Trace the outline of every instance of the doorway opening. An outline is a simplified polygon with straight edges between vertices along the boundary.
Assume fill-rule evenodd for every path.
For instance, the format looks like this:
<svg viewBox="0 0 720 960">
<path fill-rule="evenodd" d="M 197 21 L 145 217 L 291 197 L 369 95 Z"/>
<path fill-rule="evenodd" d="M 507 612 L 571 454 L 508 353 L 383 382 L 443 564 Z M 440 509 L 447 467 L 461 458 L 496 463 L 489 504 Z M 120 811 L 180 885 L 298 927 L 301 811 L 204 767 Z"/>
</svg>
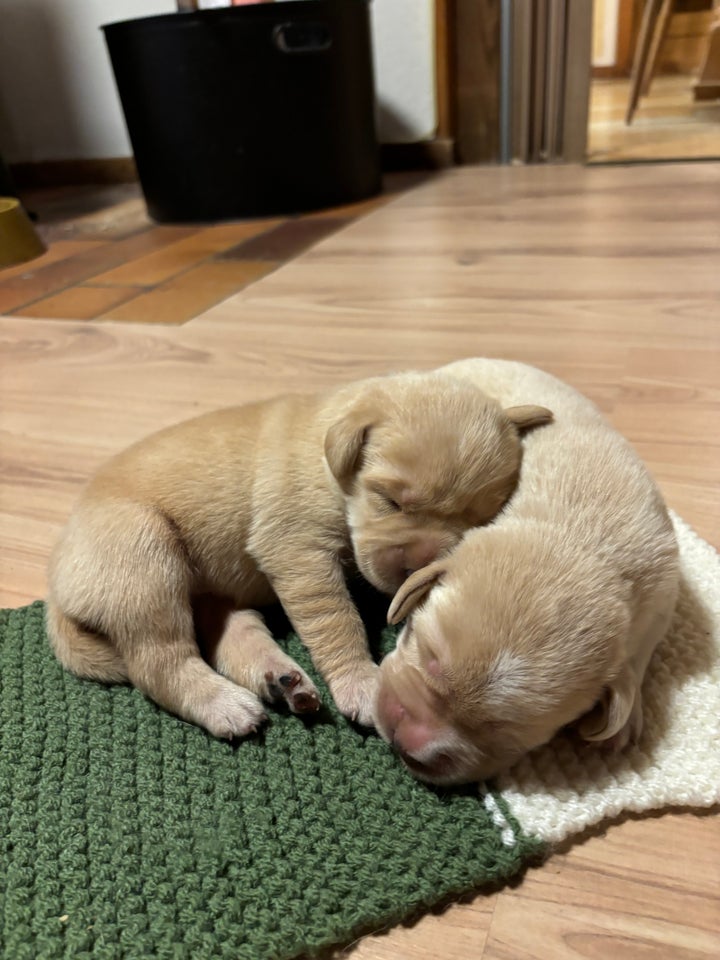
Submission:
<svg viewBox="0 0 720 960">
<path fill-rule="evenodd" d="M 588 163 L 720 158 L 720 2 L 716 0 L 594 0 L 593 21 L 592 72 L 588 130 Z"/>
</svg>

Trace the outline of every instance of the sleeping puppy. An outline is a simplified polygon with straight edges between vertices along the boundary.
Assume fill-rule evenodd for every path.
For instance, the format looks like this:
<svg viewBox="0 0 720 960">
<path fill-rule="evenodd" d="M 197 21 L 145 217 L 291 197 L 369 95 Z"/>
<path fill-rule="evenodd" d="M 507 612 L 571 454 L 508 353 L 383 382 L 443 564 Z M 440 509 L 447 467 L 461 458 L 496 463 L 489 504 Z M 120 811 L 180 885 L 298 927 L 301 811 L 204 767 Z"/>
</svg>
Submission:
<svg viewBox="0 0 720 960">
<path fill-rule="evenodd" d="M 389 612 L 390 623 L 408 617 L 395 649 L 381 664 L 381 679 L 375 706 L 375 723 L 382 736 L 394 745 L 410 771 L 422 779 L 441 784 L 480 780 L 495 774 L 569 724 L 577 723 L 580 737 L 620 748 L 640 734 L 642 723 L 641 684 L 653 650 L 665 633 L 677 599 L 678 553 L 671 522 L 655 484 L 628 444 L 613 430 L 589 401 L 552 377 L 530 367 L 505 361 L 471 360 L 451 365 L 443 370 L 480 387 L 503 404 L 514 404 L 529 396 L 553 409 L 554 423 L 525 437 L 522 476 L 516 493 L 492 525 L 468 532 L 452 554 L 411 575 L 396 594 Z"/>
<path fill-rule="evenodd" d="M 392 594 L 411 571 L 421 568 L 454 546 L 467 528 L 489 521 L 498 511 L 516 486 L 521 458 L 520 430 L 552 419 L 549 411 L 534 406 L 505 410 L 470 381 L 432 371 L 367 380 L 325 394 L 284 396 L 267 402 L 218 411 L 163 430 L 130 447 L 99 470 L 77 504 L 50 560 L 47 622 L 49 637 L 59 661 L 79 675 L 108 682 L 129 681 L 165 708 L 221 737 L 244 736 L 265 719 L 262 701 L 283 698 L 296 713 L 318 709 L 319 697 L 307 675 L 277 646 L 254 608 L 279 599 L 343 713 L 369 724 L 377 677 L 362 623 L 345 586 L 343 562 L 353 552 L 361 573 L 380 590 Z M 207 594 L 224 599 L 224 630 L 208 628 Z M 202 657 L 196 636 L 214 634 Z"/>
</svg>

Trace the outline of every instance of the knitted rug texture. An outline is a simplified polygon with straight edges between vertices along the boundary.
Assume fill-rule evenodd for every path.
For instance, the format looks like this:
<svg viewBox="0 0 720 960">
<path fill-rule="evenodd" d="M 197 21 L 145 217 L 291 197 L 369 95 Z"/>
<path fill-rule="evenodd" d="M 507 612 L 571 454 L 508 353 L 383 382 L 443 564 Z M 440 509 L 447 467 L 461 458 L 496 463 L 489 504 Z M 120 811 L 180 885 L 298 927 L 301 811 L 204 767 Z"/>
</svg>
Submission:
<svg viewBox="0 0 720 960">
<path fill-rule="evenodd" d="M 442 794 L 414 782 L 376 735 L 359 731 L 331 709 L 313 722 L 274 712 L 262 735 L 233 747 L 167 714 L 129 687 L 106 687 L 70 676 L 54 661 L 44 634 L 44 604 L 39 604 L 0 613 L 0 955 L 8 960 L 84 960 L 146 960 L 149 956 L 178 960 L 280 960 L 353 940 L 367 930 L 379 929 L 446 897 L 514 876 L 541 845 L 524 836 L 499 797 L 470 789 Z M 293 635 L 284 644 L 298 663 L 311 673 L 308 654 Z M 318 683 L 325 704 L 332 704 L 327 689 Z"/>
<path fill-rule="evenodd" d="M 720 801 L 720 561 L 714 550 L 676 519 L 683 565 L 683 592 L 670 633 L 653 658 L 644 690 L 646 725 L 641 744 L 616 757 L 584 749 L 561 737 L 529 756 L 492 788 L 435 791 L 412 780 L 377 736 L 361 732 L 338 715 L 321 683 L 326 712 L 313 722 L 274 712 L 262 736 L 231 747 L 162 712 L 133 689 L 83 682 L 64 672 L 54 660 L 45 641 L 43 603 L 0 612 L 0 956 L 17 960 L 166 958 L 170 960 L 283 960 L 350 942 L 364 932 L 383 928 L 453 896 L 507 880 L 550 848 L 549 844 L 626 810 L 642 811 L 672 805 L 708 806 Z M 284 643 L 292 656 L 317 679 L 301 644 L 291 634 Z"/>
</svg>

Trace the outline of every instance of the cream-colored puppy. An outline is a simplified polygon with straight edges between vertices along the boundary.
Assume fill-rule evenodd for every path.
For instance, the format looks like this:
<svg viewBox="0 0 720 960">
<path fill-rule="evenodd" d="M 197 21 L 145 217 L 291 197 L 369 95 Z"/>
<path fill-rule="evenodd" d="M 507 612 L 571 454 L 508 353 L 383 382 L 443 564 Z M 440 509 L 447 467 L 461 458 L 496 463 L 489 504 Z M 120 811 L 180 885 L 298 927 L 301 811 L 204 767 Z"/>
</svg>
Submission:
<svg viewBox="0 0 720 960">
<path fill-rule="evenodd" d="M 438 783 L 472 781 L 491 776 L 575 721 L 583 738 L 622 746 L 642 729 L 641 685 L 652 652 L 665 633 L 675 604 L 678 580 L 677 547 L 671 523 L 657 487 L 629 445 L 607 423 L 592 404 L 569 387 L 537 369 L 506 361 L 470 360 L 443 369 L 480 387 L 503 404 L 518 404 L 527 396 L 553 409 L 554 423 L 526 437 L 521 480 L 513 497 L 492 525 L 468 532 L 453 553 L 409 577 L 394 598 L 389 615 L 392 623 L 408 617 L 395 651 L 383 660 L 375 714 L 376 727 L 419 778 Z"/>
<path fill-rule="evenodd" d="M 521 457 L 520 429 L 550 420 L 549 411 L 532 406 L 505 411 L 474 384 L 446 373 L 431 372 L 372 379 L 324 394 L 285 396 L 268 402 L 219 411 L 160 431 L 118 455 L 96 474 L 75 508 L 50 561 L 47 621 L 50 640 L 61 663 L 82 676 L 111 682 L 128 680 L 166 708 L 222 737 L 244 736 L 265 718 L 261 701 L 284 697 L 296 713 L 316 709 L 319 702 L 313 683 L 274 642 L 254 608 L 278 598 L 344 714 L 369 724 L 378 671 L 368 651 L 364 627 L 345 586 L 343 563 L 354 553 L 360 571 L 379 589 L 392 594 L 408 574 L 450 549 L 468 528 L 494 517 L 516 485 Z M 207 621 L 199 597 L 208 594 L 224 598 L 231 608 L 222 636 L 200 654 L 193 619 Z"/>
</svg>

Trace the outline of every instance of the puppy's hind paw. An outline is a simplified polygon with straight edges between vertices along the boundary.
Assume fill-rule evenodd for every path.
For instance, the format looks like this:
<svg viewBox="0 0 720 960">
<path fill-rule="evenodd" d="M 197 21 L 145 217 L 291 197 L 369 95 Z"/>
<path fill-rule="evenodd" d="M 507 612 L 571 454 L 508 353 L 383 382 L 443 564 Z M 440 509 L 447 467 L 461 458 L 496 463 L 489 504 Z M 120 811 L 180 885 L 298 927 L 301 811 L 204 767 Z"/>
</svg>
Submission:
<svg viewBox="0 0 720 960">
<path fill-rule="evenodd" d="M 268 670 L 265 674 L 265 680 L 267 685 L 268 697 L 271 701 L 285 700 L 289 708 L 293 713 L 300 714 L 315 712 L 319 710 L 321 703 L 319 695 L 314 685 L 307 675 L 298 668 L 288 669 L 284 672 Z"/>
<path fill-rule="evenodd" d="M 350 671 L 330 680 L 329 686 L 336 705 L 342 714 L 353 721 L 368 727 L 373 727 L 373 708 L 379 681 L 379 669 L 376 664 L 369 662 L 357 665 Z"/>
</svg>

